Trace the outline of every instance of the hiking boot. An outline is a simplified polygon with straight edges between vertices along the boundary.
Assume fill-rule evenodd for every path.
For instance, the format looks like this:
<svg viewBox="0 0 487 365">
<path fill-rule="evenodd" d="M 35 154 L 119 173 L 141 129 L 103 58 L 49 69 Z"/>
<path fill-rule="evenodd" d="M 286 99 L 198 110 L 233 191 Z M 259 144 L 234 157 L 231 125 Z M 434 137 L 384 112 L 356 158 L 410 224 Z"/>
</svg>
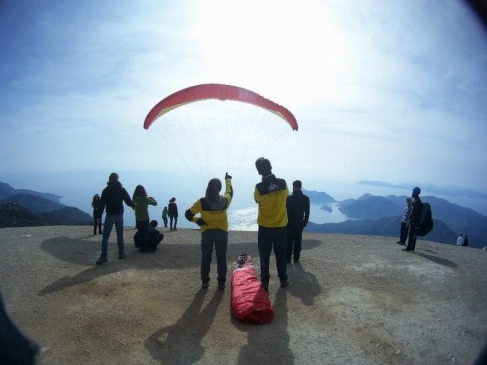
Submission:
<svg viewBox="0 0 487 365">
<path fill-rule="evenodd" d="M 100 257 L 96 262 L 97 265 L 101 265 L 109 261 L 108 260 L 106 257 Z"/>
<path fill-rule="evenodd" d="M 281 288 L 284 288 L 288 286 L 289 285 L 289 281 L 286 279 L 282 280 L 284 279 L 280 280 L 281 286 Z"/>
<path fill-rule="evenodd" d="M 209 285 L 209 282 L 203 282 L 201 286 L 202 289 L 208 289 Z"/>
<path fill-rule="evenodd" d="M 119 255 L 119 259 L 123 259 L 127 258 L 127 255 L 124 253 L 120 254 Z"/>
</svg>

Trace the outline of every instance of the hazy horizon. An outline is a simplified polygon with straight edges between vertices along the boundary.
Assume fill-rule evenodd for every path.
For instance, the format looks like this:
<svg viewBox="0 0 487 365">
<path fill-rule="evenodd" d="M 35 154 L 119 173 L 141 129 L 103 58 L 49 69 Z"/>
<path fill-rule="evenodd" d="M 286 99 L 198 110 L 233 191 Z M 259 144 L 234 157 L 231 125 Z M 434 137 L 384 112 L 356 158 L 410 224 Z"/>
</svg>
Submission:
<svg viewBox="0 0 487 365">
<path fill-rule="evenodd" d="M 62 196 L 61 203 L 69 206 L 73 206 L 91 215 L 91 201 L 94 194 L 100 194 L 106 186 L 108 174 L 97 172 L 86 172 L 78 173 L 59 172 L 55 174 L 46 173 L 0 174 L 0 181 L 8 184 L 15 189 L 25 189 Z M 172 196 L 176 197 L 179 211 L 179 227 L 196 228 L 196 225 L 186 221 L 184 213 L 196 200 L 203 196 L 205 187 L 197 187 L 193 180 L 183 181 L 171 181 L 161 180 L 157 171 L 137 172 L 121 171 L 120 180 L 131 197 L 136 185 L 141 184 L 145 186 L 149 195 L 154 197 L 158 202 L 158 207 L 149 206 L 150 219 L 156 219 L 162 226 L 161 212 Z M 255 185 L 260 179 L 255 171 L 252 182 L 250 178 L 243 182 L 233 179 L 233 185 L 235 192 L 234 199 L 228 213 L 231 229 L 246 230 L 256 230 L 257 206 L 253 199 L 253 192 Z M 303 189 L 310 191 L 317 191 L 326 193 L 338 201 L 342 201 L 346 199 L 356 199 L 366 193 L 383 196 L 393 195 L 400 196 L 409 196 L 412 189 L 402 189 L 389 187 L 360 185 L 355 182 L 329 181 L 310 186 L 303 180 Z M 466 198 L 460 196 L 454 197 L 433 193 L 429 193 L 427 189 L 423 189 L 421 196 L 432 195 L 471 209 L 487 217 L 487 200 Z M 311 201 L 312 205 L 310 221 L 318 224 L 327 223 L 337 223 L 345 221 L 347 217 L 336 208 L 330 213 L 320 209 L 322 205 Z M 125 225 L 130 226 L 135 225 L 134 215 L 129 207 L 125 207 Z M 294 179 L 280 175 L 287 180 L 289 187 Z"/>
</svg>

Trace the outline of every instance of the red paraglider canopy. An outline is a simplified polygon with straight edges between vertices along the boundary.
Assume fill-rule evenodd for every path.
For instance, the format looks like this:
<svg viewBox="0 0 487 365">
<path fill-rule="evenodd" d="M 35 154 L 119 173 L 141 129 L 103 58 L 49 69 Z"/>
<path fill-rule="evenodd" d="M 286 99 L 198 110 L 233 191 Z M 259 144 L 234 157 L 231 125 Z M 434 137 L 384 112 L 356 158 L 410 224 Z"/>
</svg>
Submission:
<svg viewBox="0 0 487 365">
<path fill-rule="evenodd" d="M 144 123 L 144 129 L 148 129 L 156 119 L 174 109 L 186 104 L 208 99 L 231 100 L 251 104 L 267 110 L 277 115 L 285 120 L 290 125 L 293 130 L 298 130 L 298 125 L 295 117 L 288 109 L 252 91 L 240 87 L 221 84 L 202 84 L 189 87 L 176 92 L 163 99 L 156 105 L 152 109 L 148 114 Z"/>
</svg>

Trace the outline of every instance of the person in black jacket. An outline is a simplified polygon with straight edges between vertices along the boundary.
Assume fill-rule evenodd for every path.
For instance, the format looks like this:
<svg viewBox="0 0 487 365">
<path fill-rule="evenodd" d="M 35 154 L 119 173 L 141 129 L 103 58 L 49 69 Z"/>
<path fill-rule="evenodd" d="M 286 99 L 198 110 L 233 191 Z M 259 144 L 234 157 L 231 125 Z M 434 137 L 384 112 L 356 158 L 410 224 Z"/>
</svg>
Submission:
<svg viewBox="0 0 487 365">
<path fill-rule="evenodd" d="M 409 236 L 408 240 L 407 247 L 402 250 L 404 251 L 414 251 L 417 237 L 416 232 L 416 227 L 419 223 L 420 216 L 423 204 L 419 196 L 422 190 L 418 187 L 415 187 L 412 192 L 413 204 L 413 208 L 409 217 L 410 219 L 409 232 Z"/>
<path fill-rule="evenodd" d="M 173 196 L 169 201 L 168 208 L 168 212 L 170 223 L 170 230 L 173 231 L 177 231 L 178 213 L 178 209 L 175 196 L 174 198 Z"/>
<path fill-rule="evenodd" d="M 119 177 L 117 173 L 111 173 L 108 180 L 107 187 L 103 190 L 100 201 L 100 213 L 101 215 L 106 208 L 106 212 L 102 240 L 101 255 L 95 264 L 100 265 L 107 262 L 108 246 L 108 242 L 114 223 L 116 228 L 119 260 L 127 257 L 124 251 L 123 222 L 123 215 L 124 211 L 123 202 L 134 209 L 135 205 L 128 193 L 119 181 Z"/>
<path fill-rule="evenodd" d="M 293 258 L 295 263 L 299 262 L 302 242 L 302 232 L 308 223 L 310 211 L 310 202 L 309 197 L 304 194 L 301 189 L 302 187 L 302 183 L 299 179 L 293 182 L 293 193 L 287 199 L 287 204 L 286 202 L 288 220 L 287 229 L 287 250 L 286 255 L 287 263 L 291 263 L 291 258 Z"/>
<path fill-rule="evenodd" d="M 97 194 L 95 194 L 92 201 L 93 214 L 94 222 L 94 235 L 96 235 L 97 229 L 98 227 L 98 233 L 102 235 L 101 222 L 101 218 L 102 218 L 99 207 L 100 200 L 100 196 Z"/>
</svg>

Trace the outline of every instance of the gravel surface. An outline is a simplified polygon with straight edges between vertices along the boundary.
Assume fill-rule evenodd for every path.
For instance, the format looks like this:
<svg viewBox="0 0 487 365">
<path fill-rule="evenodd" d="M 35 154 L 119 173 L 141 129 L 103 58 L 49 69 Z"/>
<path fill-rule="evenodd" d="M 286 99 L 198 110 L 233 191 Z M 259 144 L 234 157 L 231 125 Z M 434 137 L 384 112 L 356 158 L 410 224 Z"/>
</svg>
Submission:
<svg viewBox="0 0 487 365">
<path fill-rule="evenodd" d="M 487 340 L 487 251 L 419 240 L 415 253 L 403 252 L 391 237 L 323 234 L 304 234 L 302 258 L 299 264 L 288 265 L 289 287 L 281 290 L 272 257 L 269 295 L 275 310 L 275 320 L 265 325 L 241 324 L 233 318 L 230 308 L 230 281 L 235 261 L 240 253 L 252 255 L 257 276 L 259 267 L 256 232 L 230 232 L 228 254 L 229 271 L 226 291 L 216 289 L 216 258 L 212 263 L 211 281 L 209 290 L 200 290 L 199 269 L 199 231 L 184 229 L 174 232 L 164 231 L 165 239 L 156 253 L 137 253 L 131 240 L 135 231 L 130 227 L 125 229 L 127 259 L 118 261 L 114 231 L 110 240 L 108 264 L 100 266 L 93 265 L 99 256 L 101 237 L 91 235 L 91 227 L 57 227 L 0 228 L 0 286 L 8 313 L 21 330 L 42 347 L 38 364 L 366 364 L 466 364 L 478 354 Z"/>
</svg>

